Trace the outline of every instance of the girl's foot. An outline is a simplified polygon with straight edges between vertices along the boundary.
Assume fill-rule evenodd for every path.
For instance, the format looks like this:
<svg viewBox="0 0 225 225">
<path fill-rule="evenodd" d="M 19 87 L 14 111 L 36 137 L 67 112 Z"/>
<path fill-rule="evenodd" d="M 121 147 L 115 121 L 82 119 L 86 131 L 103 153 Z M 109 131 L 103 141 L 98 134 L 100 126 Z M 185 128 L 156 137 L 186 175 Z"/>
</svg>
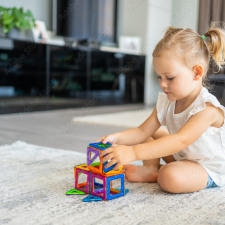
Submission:
<svg viewBox="0 0 225 225">
<path fill-rule="evenodd" d="M 151 167 L 139 166 L 129 165 L 125 165 L 123 168 L 124 174 L 125 172 L 125 177 L 128 181 L 133 182 L 148 182 L 153 183 L 157 182 L 158 170 L 155 168 Z"/>
</svg>

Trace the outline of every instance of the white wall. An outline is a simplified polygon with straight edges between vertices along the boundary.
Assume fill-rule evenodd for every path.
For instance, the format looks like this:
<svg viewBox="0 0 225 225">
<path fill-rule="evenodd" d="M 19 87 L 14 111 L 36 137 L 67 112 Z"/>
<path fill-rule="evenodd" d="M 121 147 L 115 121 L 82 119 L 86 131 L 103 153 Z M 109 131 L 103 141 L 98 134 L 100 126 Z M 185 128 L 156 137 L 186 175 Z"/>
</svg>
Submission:
<svg viewBox="0 0 225 225">
<path fill-rule="evenodd" d="M 36 20 L 41 20 L 45 22 L 46 26 L 47 29 L 50 30 L 52 25 L 51 24 L 52 19 L 51 16 L 51 0 L 0 0 L 0 6 L 9 7 L 23 7 L 25 11 L 29 9 L 33 14 Z"/>
<path fill-rule="evenodd" d="M 173 6 L 172 21 L 172 25 L 176 27 L 189 28 L 191 28 L 195 30 L 196 32 L 198 29 L 198 18 L 199 4 L 199 0 L 173 0 Z"/>
<path fill-rule="evenodd" d="M 149 0 L 148 11 L 148 16 L 147 31 L 148 29 L 147 38 L 146 60 L 145 79 L 145 94 L 144 101 L 146 105 L 151 105 L 151 106 L 155 105 L 157 99 L 158 91 L 160 90 L 158 82 L 155 75 L 154 69 L 152 65 L 152 53 L 156 44 L 162 37 L 167 26 L 171 26 L 185 28 L 191 28 L 197 31 L 198 18 L 199 0 Z"/>
<path fill-rule="evenodd" d="M 147 39 L 146 57 L 145 76 L 145 84 L 144 103 L 151 106 L 155 104 L 158 94 L 159 90 L 160 90 L 157 78 L 156 77 L 152 63 L 152 53 L 157 43 L 162 37 L 166 28 L 171 25 L 172 11 L 172 0 L 149 0 L 148 3 L 148 8 Z"/>
<path fill-rule="evenodd" d="M 137 36 L 141 38 L 142 46 L 142 51 L 145 55 L 145 51 L 147 32 L 146 28 L 147 26 L 148 6 L 148 0 L 119 0 L 118 3 L 119 3 L 118 12 L 118 37 L 121 36 Z"/>
</svg>

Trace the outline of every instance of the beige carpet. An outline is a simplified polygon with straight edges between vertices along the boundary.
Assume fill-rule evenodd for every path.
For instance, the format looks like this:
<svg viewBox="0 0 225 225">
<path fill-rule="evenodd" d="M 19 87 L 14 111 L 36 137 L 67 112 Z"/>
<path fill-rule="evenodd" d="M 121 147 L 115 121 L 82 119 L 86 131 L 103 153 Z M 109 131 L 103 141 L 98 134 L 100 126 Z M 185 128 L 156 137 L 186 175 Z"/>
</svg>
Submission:
<svg viewBox="0 0 225 225">
<path fill-rule="evenodd" d="M 73 188 L 74 184 L 73 166 L 85 162 L 86 158 L 85 154 L 37 146 L 18 141 L 10 145 L 0 146 L 0 224 L 15 225 L 24 225 L 28 224 L 32 225 L 63 224 L 68 225 L 72 224 L 83 225 L 81 224 L 99 225 L 104 224 L 111 225 L 120 224 L 118 225 L 132 224 L 136 225 L 153 224 L 151 225 L 182 224 L 225 224 L 225 188 L 214 188 L 190 194 L 170 194 L 162 191 L 157 184 L 137 183 L 127 183 L 126 186 L 130 191 L 126 196 L 109 201 L 96 202 L 86 203 L 82 202 L 83 195 L 66 196 L 65 192 Z"/>
<path fill-rule="evenodd" d="M 102 114 L 86 116 L 73 117 L 73 122 L 90 123 L 105 125 L 119 126 L 130 127 L 134 127 L 138 126 L 146 120 L 150 115 L 153 109 L 154 108 L 148 108 L 144 109 L 131 111 L 121 112 Z"/>
</svg>

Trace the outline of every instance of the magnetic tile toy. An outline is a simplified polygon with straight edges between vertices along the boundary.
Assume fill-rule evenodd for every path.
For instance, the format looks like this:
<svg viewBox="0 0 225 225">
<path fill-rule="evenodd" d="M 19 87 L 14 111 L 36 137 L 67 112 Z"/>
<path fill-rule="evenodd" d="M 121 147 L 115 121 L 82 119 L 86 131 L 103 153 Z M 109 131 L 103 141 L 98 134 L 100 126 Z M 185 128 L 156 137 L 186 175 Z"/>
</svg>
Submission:
<svg viewBox="0 0 225 225">
<path fill-rule="evenodd" d="M 123 167 L 119 168 L 119 170 L 113 170 L 116 164 L 115 164 L 108 168 L 105 168 L 106 162 L 103 165 L 101 162 L 103 157 L 99 158 L 100 153 L 112 145 L 109 143 L 104 144 L 100 142 L 97 143 L 90 143 L 87 148 L 87 164 L 78 165 L 74 167 L 75 185 L 75 189 L 69 190 L 71 191 L 66 192 L 66 195 L 83 194 L 88 194 L 90 195 L 83 199 L 83 202 L 97 201 L 106 200 L 111 200 L 125 195 L 130 191 L 127 189 L 125 189 L 125 176 L 122 170 Z M 117 187 L 119 184 L 119 188 L 114 186 L 116 181 Z M 95 160 L 100 160 L 96 163 Z"/>
</svg>

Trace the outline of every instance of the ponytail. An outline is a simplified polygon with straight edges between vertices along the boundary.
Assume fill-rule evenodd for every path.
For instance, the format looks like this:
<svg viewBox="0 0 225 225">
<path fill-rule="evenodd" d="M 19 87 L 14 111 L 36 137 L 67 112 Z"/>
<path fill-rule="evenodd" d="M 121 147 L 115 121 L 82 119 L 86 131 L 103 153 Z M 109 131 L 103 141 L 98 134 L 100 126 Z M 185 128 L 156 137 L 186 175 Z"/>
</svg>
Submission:
<svg viewBox="0 0 225 225">
<path fill-rule="evenodd" d="M 211 28 L 203 35 L 206 37 L 205 42 L 207 47 L 210 54 L 214 60 L 219 69 L 223 68 L 222 67 L 225 63 L 225 32 L 223 29 L 217 28 Z"/>
</svg>

